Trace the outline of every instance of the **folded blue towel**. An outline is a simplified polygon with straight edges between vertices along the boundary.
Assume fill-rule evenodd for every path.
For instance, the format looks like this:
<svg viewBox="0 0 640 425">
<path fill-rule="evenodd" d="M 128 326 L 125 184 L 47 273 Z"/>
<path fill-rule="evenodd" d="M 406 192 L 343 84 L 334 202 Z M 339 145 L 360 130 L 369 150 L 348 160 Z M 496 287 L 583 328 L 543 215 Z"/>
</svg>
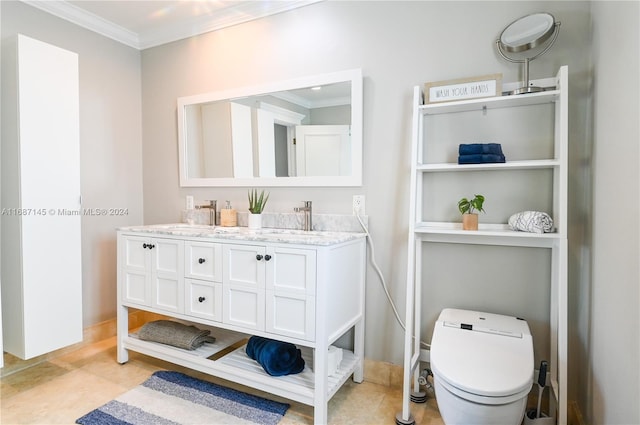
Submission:
<svg viewBox="0 0 640 425">
<path fill-rule="evenodd" d="M 505 155 L 489 154 L 471 154 L 469 155 L 459 155 L 458 160 L 458 164 L 469 164 L 492 163 L 505 163 Z"/>
<path fill-rule="evenodd" d="M 303 371 L 305 364 L 304 360 L 301 355 L 301 351 L 293 344 L 256 336 L 252 336 L 247 343 L 245 350 L 248 356 L 258 362 L 269 375 L 274 376 L 280 376 L 299 373 Z"/>
<path fill-rule="evenodd" d="M 501 144 L 497 143 L 475 143 L 471 144 L 459 144 L 459 155 L 484 154 L 492 154 L 501 155 L 503 154 Z"/>
</svg>

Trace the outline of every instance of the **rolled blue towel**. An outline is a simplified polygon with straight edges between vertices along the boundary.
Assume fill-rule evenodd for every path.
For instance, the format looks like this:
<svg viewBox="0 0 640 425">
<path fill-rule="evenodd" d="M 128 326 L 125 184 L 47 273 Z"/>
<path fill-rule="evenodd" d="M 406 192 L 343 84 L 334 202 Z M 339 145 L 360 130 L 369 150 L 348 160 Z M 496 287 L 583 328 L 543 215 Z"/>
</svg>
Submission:
<svg viewBox="0 0 640 425">
<path fill-rule="evenodd" d="M 458 164 L 469 164 L 492 163 L 505 163 L 505 156 L 501 154 L 469 154 L 467 155 L 459 155 L 458 160 Z"/>
<path fill-rule="evenodd" d="M 471 144 L 459 144 L 459 155 L 485 154 L 503 155 L 501 144 L 497 143 L 473 143 Z"/>
<path fill-rule="evenodd" d="M 245 350 L 247 355 L 258 362 L 269 375 L 274 376 L 280 376 L 299 373 L 303 371 L 305 364 L 304 360 L 301 355 L 301 351 L 293 344 L 256 336 L 252 336 L 247 343 Z"/>
</svg>

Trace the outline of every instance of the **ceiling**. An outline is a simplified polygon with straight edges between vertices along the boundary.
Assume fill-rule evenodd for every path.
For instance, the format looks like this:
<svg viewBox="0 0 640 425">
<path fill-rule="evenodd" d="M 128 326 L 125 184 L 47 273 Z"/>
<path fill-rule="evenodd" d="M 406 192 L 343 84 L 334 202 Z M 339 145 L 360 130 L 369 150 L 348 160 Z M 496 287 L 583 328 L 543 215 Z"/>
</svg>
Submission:
<svg viewBox="0 0 640 425">
<path fill-rule="evenodd" d="M 257 19 L 308 5 L 323 0 L 182 0 L 178 1 L 150 0 L 23 0 L 23 2 L 88 29 L 140 50 Z"/>
</svg>

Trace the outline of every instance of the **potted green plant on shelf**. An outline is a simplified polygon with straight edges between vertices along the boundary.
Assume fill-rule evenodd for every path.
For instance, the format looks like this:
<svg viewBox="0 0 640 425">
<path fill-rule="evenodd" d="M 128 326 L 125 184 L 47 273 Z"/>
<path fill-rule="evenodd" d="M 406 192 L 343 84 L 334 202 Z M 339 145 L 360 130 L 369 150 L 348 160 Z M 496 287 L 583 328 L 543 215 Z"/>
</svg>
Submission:
<svg viewBox="0 0 640 425">
<path fill-rule="evenodd" d="M 264 189 L 259 195 L 257 189 L 253 189 L 248 192 L 249 207 L 248 224 L 249 229 L 258 229 L 262 227 L 262 213 L 269 197 L 269 193 L 265 193 Z"/>
<path fill-rule="evenodd" d="M 478 214 L 474 211 L 484 212 L 483 205 L 485 199 L 483 195 L 476 194 L 474 198 L 471 199 L 463 198 L 458 202 L 458 208 L 462 216 L 462 226 L 463 230 L 478 230 Z"/>
</svg>

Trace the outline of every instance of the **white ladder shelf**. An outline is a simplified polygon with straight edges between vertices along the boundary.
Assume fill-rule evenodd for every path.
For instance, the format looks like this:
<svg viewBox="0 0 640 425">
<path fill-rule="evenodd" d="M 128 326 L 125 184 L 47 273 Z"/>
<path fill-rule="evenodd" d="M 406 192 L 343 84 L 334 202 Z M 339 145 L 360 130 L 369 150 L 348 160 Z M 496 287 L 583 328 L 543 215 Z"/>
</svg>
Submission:
<svg viewBox="0 0 640 425">
<path fill-rule="evenodd" d="M 435 282 L 423 281 L 422 247 L 424 243 L 444 243 L 546 248 L 551 250 L 551 273 L 549 280 L 550 315 L 549 322 L 550 346 L 549 359 L 552 393 L 552 409 L 556 415 L 558 425 L 566 425 L 567 421 L 567 191 L 568 123 L 568 68 L 563 65 L 555 77 L 534 81 L 535 84 L 553 82 L 554 88 L 538 93 L 449 102 L 436 104 L 424 104 L 422 87 L 414 87 L 411 173 L 409 218 L 406 301 L 406 323 L 404 357 L 403 403 L 401 412 L 396 415 L 396 423 L 400 425 L 414 424 L 415 420 L 410 411 L 410 401 L 422 399 L 418 380 L 421 361 L 428 361 L 428 353 L 421 349 L 422 299 L 423 291 Z M 478 231 L 463 231 L 460 223 L 445 220 L 425 218 L 424 176 L 473 172 L 489 173 L 518 172 L 520 170 L 548 170 L 552 176 L 549 188 L 553 218 L 556 231 L 552 233 L 538 234 L 513 231 L 505 223 L 481 224 Z M 431 116 L 473 111 L 484 113 L 489 110 L 527 107 L 549 104 L 553 106 L 553 147 L 548 157 L 518 158 L 504 163 L 461 165 L 451 162 L 439 157 L 434 161 L 426 158 L 428 141 L 425 129 L 425 119 Z"/>
</svg>

